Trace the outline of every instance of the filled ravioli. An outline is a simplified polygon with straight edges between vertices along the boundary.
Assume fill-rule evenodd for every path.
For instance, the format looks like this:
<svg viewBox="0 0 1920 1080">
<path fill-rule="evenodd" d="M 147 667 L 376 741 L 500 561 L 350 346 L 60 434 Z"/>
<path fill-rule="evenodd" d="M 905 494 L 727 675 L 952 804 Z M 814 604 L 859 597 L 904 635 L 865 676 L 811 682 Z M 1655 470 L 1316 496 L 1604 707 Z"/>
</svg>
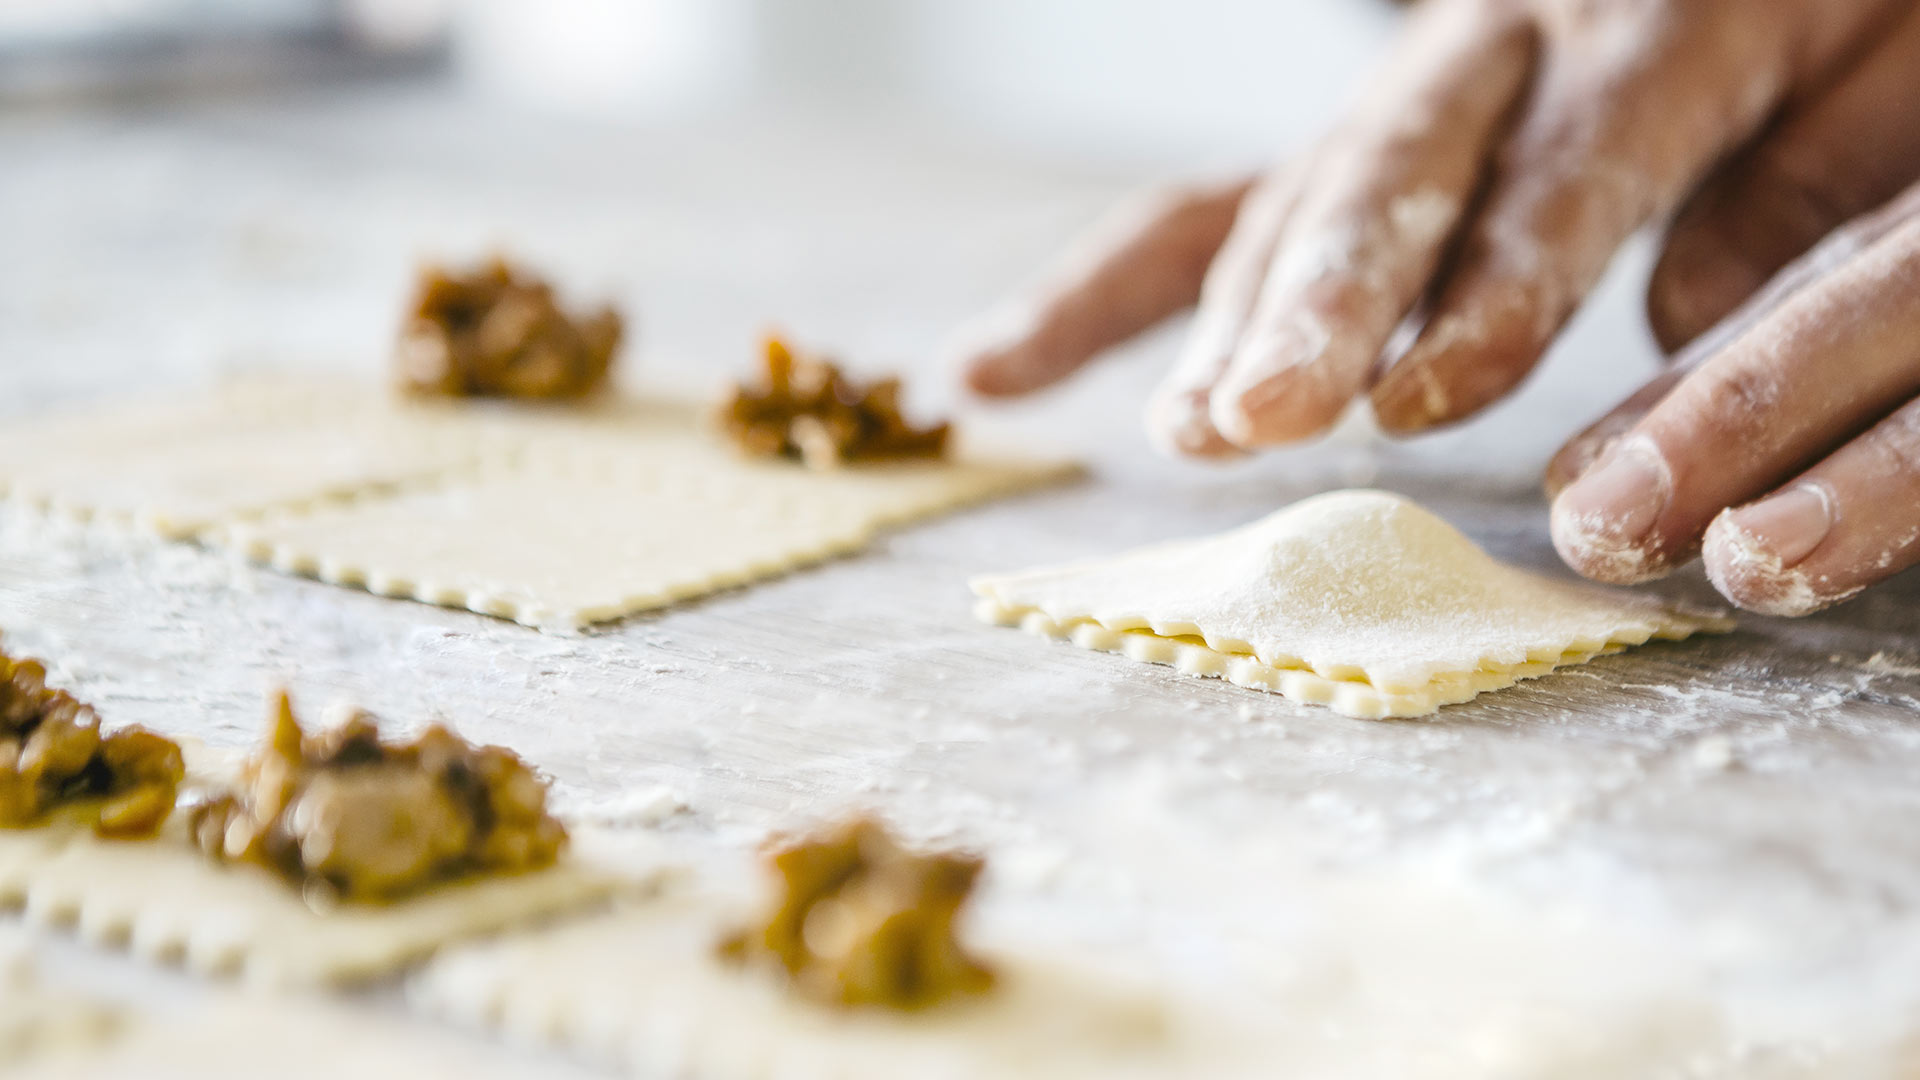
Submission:
<svg viewBox="0 0 1920 1080">
<path fill-rule="evenodd" d="M 1659 599 L 1552 579 L 1499 562 L 1437 516 L 1405 498 L 1382 491 L 1350 490 L 1315 496 L 1218 536 L 1158 544 L 1107 558 L 973 580 L 982 619 L 1231 681 L 1359 716 L 1416 716 L 1528 677 L 1654 638 L 1677 638 L 1731 627 L 1722 616 L 1685 610 Z"/>
</svg>

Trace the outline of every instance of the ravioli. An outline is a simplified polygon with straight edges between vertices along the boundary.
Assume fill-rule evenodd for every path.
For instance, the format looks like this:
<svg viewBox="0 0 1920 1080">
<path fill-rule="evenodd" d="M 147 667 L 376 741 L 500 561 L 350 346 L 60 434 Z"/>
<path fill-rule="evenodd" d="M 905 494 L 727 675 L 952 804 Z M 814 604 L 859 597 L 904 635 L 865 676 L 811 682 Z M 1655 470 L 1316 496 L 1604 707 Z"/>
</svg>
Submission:
<svg viewBox="0 0 1920 1080">
<path fill-rule="evenodd" d="M 983 620 L 1283 695 L 1357 717 L 1411 717 L 1631 645 L 1730 629 L 1730 620 L 1649 597 L 1553 579 L 1501 563 L 1437 516 L 1403 497 L 1381 491 L 1349 490 L 1315 496 L 1218 536 L 1156 544 L 1112 557 L 1017 573 L 980 576 L 971 582 Z"/>
</svg>

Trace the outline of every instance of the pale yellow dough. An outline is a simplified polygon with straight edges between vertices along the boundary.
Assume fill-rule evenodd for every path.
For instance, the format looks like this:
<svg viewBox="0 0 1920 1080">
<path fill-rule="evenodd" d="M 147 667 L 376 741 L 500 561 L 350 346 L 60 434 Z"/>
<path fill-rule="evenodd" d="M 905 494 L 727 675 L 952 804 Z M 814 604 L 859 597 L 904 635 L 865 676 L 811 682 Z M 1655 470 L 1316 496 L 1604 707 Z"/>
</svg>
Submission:
<svg viewBox="0 0 1920 1080">
<path fill-rule="evenodd" d="M 1655 599 L 1548 578 L 1499 563 L 1439 518 L 1402 497 L 1379 491 L 1341 491 L 1311 498 L 1220 536 L 1159 544 L 1105 559 L 974 579 L 978 615 L 988 621 L 1229 681 L 1360 717 L 1410 717 L 1653 638 L 1675 639 L 1732 626 L 1725 617 L 1683 610 Z"/>
<path fill-rule="evenodd" d="M 103 518 L 132 524 L 170 538 L 190 537 L 212 524 L 445 475 L 475 465 L 490 446 L 481 427 L 436 404 L 409 404 L 375 390 L 331 381 L 286 379 L 239 382 L 205 394 L 131 403 L 0 427 L 0 494 L 80 519 Z"/>
<path fill-rule="evenodd" d="M 20 1076 L 30 1063 L 49 1058 L 90 1051 L 111 1041 L 124 1027 L 124 1013 L 112 1004 L 46 984 L 24 943 L 0 938 L 0 1073 L 10 1077 Z"/>
<path fill-rule="evenodd" d="M 447 944 L 592 907 L 624 892 L 643 892 L 653 886 L 665 866 L 651 861 L 632 836 L 576 836 L 575 848 L 554 867 L 528 874 L 455 883 L 394 904 L 311 907 L 283 880 L 256 866 L 215 864 L 189 845 L 177 819 L 148 841 L 105 841 L 76 829 L 0 830 L 0 900 L 23 908 L 30 923 L 74 926 L 84 940 L 127 947 L 144 958 L 180 962 L 193 971 L 237 975 L 251 982 L 282 985 L 345 983 L 391 973 Z"/>
<path fill-rule="evenodd" d="M 71 1040 L 33 1055 L 6 1073 L 10 1080 L 134 1080 L 340 1080 L 344 1078 L 431 1080 L 503 1080 L 526 1077 L 540 1061 L 389 1015 L 363 1003 L 349 1005 L 300 994 L 247 994 L 243 999 L 238 992 L 183 1008 L 120 1015 L 112 1037 L 88 1045 Z"/>
<path fill-rule="evenodd" d="M 102 408 L 0 428 L 0 494 L 75 517 L 131 523 L 171 538 L 200 538 L 280 569 L 384 594 L 469 609 L 547 628 L 576 628 L 772 576 L 867 546 L 882 529 L 1068 477 L 1077 470 L 1057 463 L 989 460 L 963 451 L 949 461 L 863 464 L 823 474 L 787 461 L 742 460 L 703 421 L 703 409 L 685 402 L 607 397 L 581 405 L 403 400 L 387 387 L 320 380 L 276 379 L 237 383 L 207 394 Z"/>
<path fill-rule="evenodd" d="M 545 628 L 572 628 L 612 619 L 771 576 L 867 546 L 883 528 L 1060 479 L 1073 471 L 1062 466 L 978 461 L 878 463 L 822 473 L 789 462 L 743 460 L 717 441 L 690 407 L 656 404 L 593 412 L 568 424 L 549 414 L 506 428 L 520 449 L 517 459 L 438 486 L 237 522 L 211 539 L 279 569 L 389 595 L 473 610 Z"/>
<path fill-rule="evenodd" d="M 443 954 L 413 978 L 408 995 L 421 1008 L 464 1024 L 501 1029 L 518 1043 L 555 1045 L 637 1075 L 742 1080 L 821 1080 L 881 1077 L 897 1080 L 1223 1075 L 1207 1063 L 1223 1050 L 1156 989 L 1126 982 L 1062 959 L 1033 959 L 1026 949 L 1009 960 L 987 955 L 1001 979 L 994 993 L 913 1013 L 836 1009 L 795 997 L 764 970 L 739 970 L 716 959 L 713 942 L 741 918 L 739 902 L 698 892 L 659 898 L 604 916 Z"/>
</svg>

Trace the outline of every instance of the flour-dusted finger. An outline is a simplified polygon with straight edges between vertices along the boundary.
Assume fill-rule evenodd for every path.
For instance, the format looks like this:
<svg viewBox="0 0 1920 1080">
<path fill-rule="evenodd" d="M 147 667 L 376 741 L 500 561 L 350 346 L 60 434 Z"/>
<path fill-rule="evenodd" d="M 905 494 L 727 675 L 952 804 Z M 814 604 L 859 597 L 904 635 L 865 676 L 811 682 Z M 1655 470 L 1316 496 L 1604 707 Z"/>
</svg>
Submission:
<svg viewBox="0 0 1920 1080">
<path fill-rule="evenodd" d="M 1653 410 L 1555 501 L 1551 525 L 1556 546 L 1571 566 L 1590 577 L 1624 583 L 1654 578 L 1691 557 L 1708 525 L 1722 509 L 1747 502 L 1776 487 L 1920 392 L 1920 223 L 1917 219 L 1905 223 L 1814 286 L 1805 287 L 1672 389 Z"/>
<path fill-rule="evenodd" d="M 1673 207 L 1727 149 L 1745 140 L 1762 123 L 1789 82 L 1789 58 L 1776 35 L 1748 32 L 1753 13 L 1741 5 L 1697 5 L 1683 16 L 1664 4 L 1557 5 L 1546 24 L 1548 52 L 1525 116 L 1507 147 L 1484 209 L 1465 234 L 1461 253 L 1417 341 L 1371 390 L 1375 411 L 1384 428 L 1406 434 L 1464 418 L 1502 397 L 1522 381 L 1604 271 L 1617 248 L 1641 225 Z"/>
<path fill-rule="evenodd" d="M 1549 496 L 1556 496 L 1605 454 L 1617 440 L 1636 426 L 1683 378 L 1725 349 L 1802 289 L 1815 284 L 1909 220 L 1920 217 L 1920 184 L 1915 185 L 1890 203 L 1835 230 L 1811 250 L 1775 275 L 1766 285 L 1709 331 L 1696 337 L 1676 355 L 1670 365 L 1614 409 L 1565 444 L 1550 463 L 1544 480 Z"/>
<path fill-rule="evenodd" d="M 1522 96 L 1536 52 L 1535 28 L 1503 4 L 1457 3 L 1428 6 L 1408 33 L 1409 50 L 1391 63 L 1376 94 L 1322 147 L 1267 270 L 1257 303 L 1238 338 L 1231 362 L 1211 396 L 1212 424 L 1233 443 L 1250 449 L 1296 441 L 1324 432 L 1364 388 L 1390 337 L 1427 289 L 1449 240 L 1482 181 L 1495 140 Z"/>
<path fill-rule="evenodd" d="M 1920 104 L 1920 6 L 1899 5 L 1905 9 L 1865 59 L 1808 99 L 1790 106 L 1783 117 L 1753 145 L 1724 164 L 1688 202 L 1669 229 L 1663 253 L 1650 282 L 1647 301 L 1650 324 L 1664 348 L 1672 350 L 1695 338 L 1736 308 L 1784 266 L 1847 221 L 1886 202 L 1920 176 L 1920 125 L 1914 111 Z"/>
<path fill-rule="evenodd" d="M 1800 616 L 1828 607 L 1920 562 L 1920 402 L 1913 401 L 1843 447 L 1783 489 L 1749 505 L 1721 513 L 1707 530 L 1703 554 L 1710 579 L 1723 594 L 1741 607 L 1766 614 Z"/>
<path fill-rule="evenodd" d="M 1206 273 L 1198 309 L 1178 360 L 1149 400 L 1146 419 L 1149 436 L 1163 453 L 1204 458 L 1228 458 L 1242 453 L 1216 430 L 1208 413 L 1211 390 L 1226 368 L 1245 322 L 1255 303 L 1266 268 L 1293 207 L 1305 172 L 1296 164 L 1269 174 L 1244 201 L 1231 231 Z"/>
<path fill-rule="evenodd" d="M 1207 268 L 1232 227 L 1239 205 L 1252 185 L 1250 178 L 1156 194 L 1119 209 L 1072 249 L 1037 293 L 1004 306 L 961 335 L 958 360 L 970 389 L 987 396 L 1024 395 L 1062 379 L 1111 346 L 1116 345 L 1196 303 Z"/>
</svg>

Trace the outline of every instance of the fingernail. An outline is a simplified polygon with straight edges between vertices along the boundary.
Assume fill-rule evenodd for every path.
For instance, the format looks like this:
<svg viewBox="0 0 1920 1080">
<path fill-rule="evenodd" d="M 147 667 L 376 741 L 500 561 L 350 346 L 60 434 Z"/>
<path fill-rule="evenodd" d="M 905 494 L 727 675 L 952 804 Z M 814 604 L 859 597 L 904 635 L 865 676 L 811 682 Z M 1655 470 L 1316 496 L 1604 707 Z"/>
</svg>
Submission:
<svg viewBox="0 0 1920 1080">
<path fill-rule="evenodd" d="M 1572 566 L 1591 576 L 1621 584 L 1645 580 L 1661 572 L 1656 546 L 1648 543 L 1673 491 L 1670 470 L 1656 447 L 1643 437 L 1622 443 L 1561 493 L 1553 506 L 1552 529 L 1555 545 Z"/>
<path fill-rule="evenodd" d="M 1745 542 L 1760 549 L 1782 568 L 1792 567 L 1806 558 L 1826 539 L 1833 525 L 1832 509 L 1826 492 L 1817 486 L 1803 484 L 1730 513 L 1727 521 L 1742 534 Z"/>
<path fill-rule="evenodd" d="M 1414 434 L 1434 426 L 1447 411 L 1449 406 L 1446 390 L 1428 364 L 1402 364 L 1389 370 L 1372 392 L 1371 399 L 1375 415 L 1384 429 L 1398 434 Z"/>
<path fill-rule="evenodd" d="M 1310 438 L 1332 424 L 1341 405 L 1358 387 L 1343 390 L 1328 384 L 1336 378 L 1336 368 L 1327 358 L 1331 338 L 1323 327 L 1288 325 L 1279 331 L 1241 348 L 1234 358 L 1228 372 L 1211 394 L 1210 418 L 1214 428 L 1235 444 L 1246 446 L 1278 444 Z"/>
</svg>

